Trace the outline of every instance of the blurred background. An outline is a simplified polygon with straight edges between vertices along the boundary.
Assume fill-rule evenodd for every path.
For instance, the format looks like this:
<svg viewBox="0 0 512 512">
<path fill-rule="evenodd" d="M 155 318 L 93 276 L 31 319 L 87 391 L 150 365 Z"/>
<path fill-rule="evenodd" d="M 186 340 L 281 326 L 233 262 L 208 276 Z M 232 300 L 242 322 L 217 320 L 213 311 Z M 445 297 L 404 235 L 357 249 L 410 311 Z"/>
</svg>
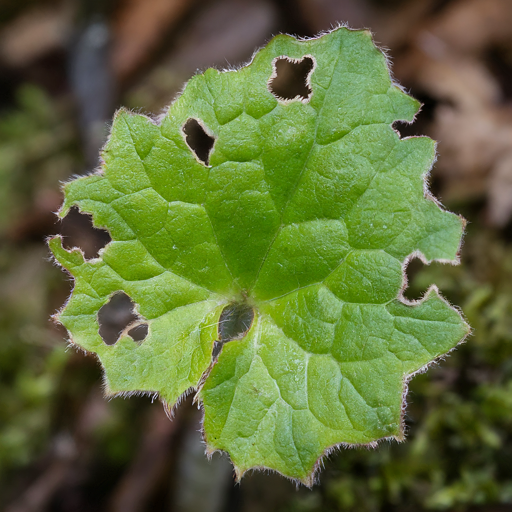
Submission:
<svg viewBox="0 0 512 512">
<path fill-rule="evenodd" d="M 161 511 L 195 512 L 346 511 L 512 511 L 512 1 L 506 0 L 0 0 L 0 509 L 10 512 Z M 62 201 L 59 182 L 95 169 L 113 111 L 123 105 L 140 112 L 159 114 L 191 75 L 212 65 L 222 68 L 247 62 L 254 50 L 280 31 L 310 37 L 338 22 L 348 22 L 352 28 L 370 27 L 379 45 L 388 49 L 396 78 L 425 105 L 414 126 L 397 125 L 403 135 L 426 134 L 439 141 L 439 158 L 432 175 L 431 189 L 449 209 L 463 214 L 469 221 L 460 267 L 410 263 L 408 298 L 418 298 L 431 283 L 437 283 L 449 301 L 462 306 L 475 334 L 441 365 L 412 380 L 407 411 L 408 442 L 384 444 L 376 450 L 344 450 L 330 456 L 314 490 L 300 488 L 276 474 L 252 473 L 236 486 L 228 459 L 218 454 L 208 463 L 199 435 L 199 412 L 186 400 L 171 423 L 159 403 L 146 398 L 104 400 L 102 395 L 101 372 L 95 359 L 66 348 L 66 333 L 48 319 L 63 304 L 72 287 L 67 277 L 51 263 L 44 239 L 51 234 L 62 232 L 69 247 L 80 246 L 90 258 L 109 240 L 105 233 L 92 228 L 89 218 L 73 210 L 62 223 L 53 215 Z"/>
</svg>

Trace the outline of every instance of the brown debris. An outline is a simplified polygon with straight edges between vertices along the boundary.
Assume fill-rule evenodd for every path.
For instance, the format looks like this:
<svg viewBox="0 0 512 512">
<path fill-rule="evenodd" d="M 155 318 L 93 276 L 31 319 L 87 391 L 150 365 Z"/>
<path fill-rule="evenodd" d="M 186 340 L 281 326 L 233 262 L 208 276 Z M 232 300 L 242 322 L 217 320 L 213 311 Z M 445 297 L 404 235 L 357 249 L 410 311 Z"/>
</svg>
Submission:
<svg viewBox="0 0 512 512">
<path fill-rule="evenodd" d="M 27 11 L 16 19 L 0 33 L 0 59 L 10 66 L 21 67 L 26 65 L 52 51 L 65 48 L 72 33 L 72 24 L 74 12 L 73 3 L 61 2 L 58 6 L 36 7 Z"/>
<path fill-rule="evenodd" d="M 114 39 L 111 51 L 111 61 L 116 76 L 121 79 L 125 78 L 135 72 L 141 65 L 145 63 L 148 57 L 158 46 L 167 33 L 176 27 L 182 17 L 192 6 L 194 2 L 190 0 L 125 0 L 118 15 L 114 21 L 113 30 Z"/>
</svg>

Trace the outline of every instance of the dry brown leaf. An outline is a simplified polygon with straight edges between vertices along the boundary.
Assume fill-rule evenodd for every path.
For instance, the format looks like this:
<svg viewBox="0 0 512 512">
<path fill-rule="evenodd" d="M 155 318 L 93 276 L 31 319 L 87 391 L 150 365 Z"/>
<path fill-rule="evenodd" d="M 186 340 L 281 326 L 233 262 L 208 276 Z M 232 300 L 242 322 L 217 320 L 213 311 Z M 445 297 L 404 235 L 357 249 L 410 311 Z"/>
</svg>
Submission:
<svg viewBox="0 0 512 512">
<path fill-rule="evenodd" d="M 512 2 L 508 0 L 459 0 L 448 7 L 436 21 L 431 28 L 432 32 L 441 39 L 455 51 L 474 54 L 483 51 L 486 47 L 512 40 Z"/>
<path fill-rule="evenodd" d="M 122 79 L 133 73 L 150 55 L 165 34 L 175 26 L 190 7 L 194 4 L 193 0 L 125 0 L 119 13 L 114 22 L 113 31 L 114 38 L 111 55 L 115 75 Z"/>
<path fill-rule="evenodd" d="M 437 108 L 433 129 L 435 138 L 440 142 L 440 159 L 437 167 L 442 173 L 444 183 L 443 196 L 447 200 L 487 197 L 487 216 L 490 223 L 497 226 L 504 226 L 508 221 L 512 214 L 512 110 L 495 107 L 470 110 L 459 109 L 455 107 L 443 106 Z"/>
<path fill-rule="evenodd" d="M 26 66 L 36 59 L 56 49 L 64 48 L 72 32 L 72 24 L 74 13 L 74 4 L 70 2 L 62 2 L 57 5 L 45 7 L 37 7 L 27 11 L 8 25 L 0 34 L 0 58 L 9 65 L 16 67 Z"/>
<path fill-rule="evenodd" d="M 410 52 L 408 56 L 397 67 L 397 73 L 402 80 L 407 75 L 407 82 L 417 87 L 438 100 L 448 101 L 467 109 L 479 108 L 483 105 L 495 105 L 501 99 L 501 90 L 497 82 L 483 63 L 468 56 L 463 58 L 453 53 L 430 33 L 424 32 L 418 36 L 418 47 Z"/>
</svg>

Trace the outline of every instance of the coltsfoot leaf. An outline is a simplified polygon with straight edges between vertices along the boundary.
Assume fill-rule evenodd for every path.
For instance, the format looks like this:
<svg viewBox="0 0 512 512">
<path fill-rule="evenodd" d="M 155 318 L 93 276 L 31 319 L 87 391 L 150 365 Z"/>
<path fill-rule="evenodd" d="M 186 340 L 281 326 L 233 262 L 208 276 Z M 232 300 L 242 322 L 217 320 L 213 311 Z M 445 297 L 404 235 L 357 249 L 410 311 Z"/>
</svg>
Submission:
<svg viewBox="0 0 512 512">
<path fill-rule="evenodd" d="M 322 455 L 338 444 L 373 444 L 382 438 L 402 439 L 405 395 L 409 378 L 457 345 L 470 331 L 460 314 L 442 299 L 434 286 L 419 303 L 407 303 L 402 294 L 408 257 L 456 263 L 465 221 L 439 207 L 424 184 L 435 157 L 435 143 L 427 137 L 401 138 L 391 125 L 398 120 L 411 122 L 420 106 L 391 80 L 385 57 L 374 45 L 369 32 L 339 28 L 316 39 L 300 41 L 285 35 L 277 36 L 241 70 L 222 72 L 212 69 L 194 77 L 159 122 L 122 110 L 117 112 L 98 172 L 66 183 L 62 218 L 73 205 L 92 215 L 95 226 L 108 230 L 113 238 L 96 259 L 86 261 L 80 250 L 66 251 L 59 236 L 49 242 L 57 261 L 71 273 L 75 281 L 72 297 L 57 317 L 70 331 L 71 342 L 98 355 L 104 368 L 107 393 L 156 392 L 170 408 L 191 389 L 204 408 L 204 433 L 208 451 L 228 451 L 239 476 L 254 466 L 269 468 L 310 485 Z M 129 336 L 129 325 L 114 345 L 107 345 L 99 335 L 98 312 L 118 291 L 126 293 L 134 303 L 139 320 L 149 326 L 146 338 L 138 343 Z M 307 69 L 305 93 L 291 98 L 278 97 L 273 85 L 278 63 L 284 60 Z M 197 130 L 208 144 L 198 149 L 192 139 Z"/>
</svg>

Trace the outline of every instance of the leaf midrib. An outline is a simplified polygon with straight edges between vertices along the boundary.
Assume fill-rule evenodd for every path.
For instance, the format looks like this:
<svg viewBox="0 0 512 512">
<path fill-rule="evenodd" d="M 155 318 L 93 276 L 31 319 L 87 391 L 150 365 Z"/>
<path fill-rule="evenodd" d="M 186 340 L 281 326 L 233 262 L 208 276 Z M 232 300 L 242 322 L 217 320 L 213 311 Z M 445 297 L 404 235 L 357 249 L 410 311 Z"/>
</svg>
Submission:
<svg viewBox="0 0 512 512">
<path fill-rule="evenodd" d="M 328 86 L 325 89 L 325 94 L 320 108 L 317 114 L 315 125 L 315 129 L 310 149 L 306 157 L 301 171 L 296 181 L 295 185 L 288 198 L 282 210 L 280 218 L 280 224 L 277 229 L 262 260 L 253 282 L 249 288 L 249 292 L 254 288 L 258 280 L 264 264 L 277 238 L 282 230 L 285 226 L 283 220 L 290 204 L 293 199 L 306 170 L 314 148 L 317 144 L 317 137 L 319 125 L 326 99 L 330 89 L 334 75 L 337 69 L 342 52 L 341 51 L 342 37 L 339 41 L 338 55 L 333 69 L 333 73 L 330 78 Z M 311 80 L 314 75 L 314 70 L 311 76 Z M 310 98 L 311 101 L 314 91 Z"/>
</svg>

